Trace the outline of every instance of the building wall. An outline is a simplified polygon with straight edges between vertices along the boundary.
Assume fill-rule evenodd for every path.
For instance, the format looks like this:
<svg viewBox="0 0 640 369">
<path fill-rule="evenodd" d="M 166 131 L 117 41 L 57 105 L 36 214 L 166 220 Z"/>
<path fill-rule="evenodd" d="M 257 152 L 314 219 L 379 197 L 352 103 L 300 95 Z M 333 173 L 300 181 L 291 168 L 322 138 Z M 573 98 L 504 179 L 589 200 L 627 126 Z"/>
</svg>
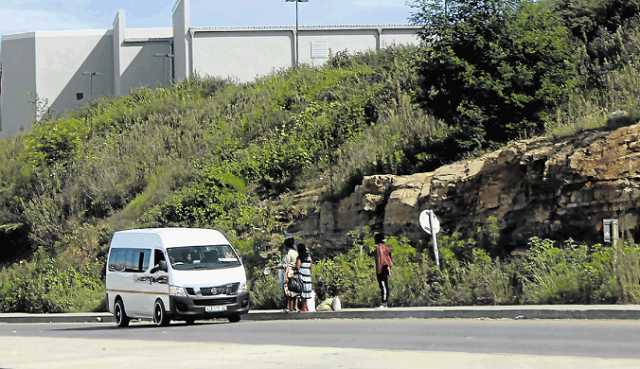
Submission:
<svg viewBox="0 0 640 369">
<path fill-rule="evenodd" d="M 194 72 L 202 76 L 223 77 L 234 77 L 243 82 L 254 80 L 258 76 L 266 75 L 277 69 L 290 67 L 293 62 L 293 32 L 289 29 L 273 29 L 269 30 L 245 30 L 195 31 L 193 42 L 193 64 Z"/>
<path fill-rule="evenodd" d="M 191 43 L 189 20 L 189 0 L 177 0 L 176 4 L 174 5 L 172 18 L 173 30 L 173 46 L 175 58 L 174 59 L 174 74 L 177 81 L 188 78 L 192 70 L 191 53 L 190 55 Z"/>
<path fill-rule="evenodd" d="M 125 32 L 125 14 L 124 10 L 119 10 L 113 23 L 113 37 L 112 35 L 113 42 L 113 57 L 114 91 L 114 96 L 117 96 L 121 95 L 121 75 L 120 54 L 121 46 L 124 42 Z"/>
<path fill-rule="evenodd" d="M 165 57 L 156 57 L 155 54 L 173 54 L 172 43 L 173 28 L 160 28 L 158 29 L 129 29 L 125 31 L 126 36 L 119 50 L 120 56 L 119 61 L 121 74 L 119 79 L 121 86 L 121 94 L 127 95 L 133 89 L 141 87 L 145 87 L 154 88 L 163 84 L 170 87 L 171 79 L 171 71 L 174 59 Z"/>
<path fill-rule="evenodd" d="M 169 54 L 171 51 L 171 44 L 165 41 L 139 42 L 127 41 L 120 49 L 120 55 L 121 71 L 120 83 L 121 93 L 126 95 L 133 89 L 138 88 L 143 86 L 153 88 L 160 86 L 164 83 L 166 86 L 170 85 L 170 73 L 171 61 L 162 57 L 155 57 L 154 54 Z"/>
<path fill-rule="evenodd" d="M 408 28 L 403 28 L 387 29 L 383 28 L 381 36 L 381 48 L 387 48 L 394 45 L 419 45 L 419 39 L 416 33 L 418 29 L 411 27 L 413 28 L 406 27 Z"/>
<path fill-rule="evenodd" d="M 167 42 L 157 41 L 159 42 L 126 42 L 120 49 L 120 62 L 123 68 L 120 80 L 120 90 L 123 95 L 128 95 L 131 90 L 142 87 L 147 87 L 154 88 L 163 84 L 169 86 L 171 77 L 169 73 L 171 62 L 163 57 L 156 57 L 155 54 L 170 54 L 171 45 Z"/>
<path fill-rule="evenodd" d="M 224 77 L 235 77 L 241 82 L 248 82 L 277 70 L 295 65 L 295 29 L 288 27 L 269 27 L 267 28 L 197 28 L 192 30 L 193 36 L 192 43 L 193 47 L 192 54 L 193 71 L 203 76 Z M 416 27 L 390 27 L 382 28 L 366 27 L 303 27 L 298 30 L 299 63 L 320 66 L 326 62 L 330 53 L 335 53 L 346 50 L 351 53 L 372 50 L 397 44 L 417 44 Z M 323 45 L 327 52 L 323 57 L 318 57 L 318 45 Z M 317 52 L 312 56 L 313 46 Z"/>
<path fill-rule="evenodd" d="M 170 83 L 172 60 L 153 56 L 160 53 L 170 55 L 172 28 L 127 30 L 127 35 L 134 38 L 122 41 L 117 49 L 113 30 L 54 31 L 36 32 L 2 36 L 3 64 L 3 89 L 0 99 L 2 119 L 1 138 L 13 135 L 23 129 L 28 129 L 36 118 L 35 100 L 37 96 L 45 110 L 57 116 L 103 96 L 116 96 L 116 82 L 122 93 L 128 94 L 130 90 L 142 86 L 153 87 Z M 101 75 L 83 75 L 82 72 L 97 72 Z M 119 78 L 114 77 L 120 71 Z"/>
<path fill-rule="evenodd" d="M 281 69 L 294 66 L 296 53 L 295 30 L 291 27 L 206 28 L 191 28 L 189 24 L 189 0 L 176 0 L 172 15 L 173 27 L 156 29 L 125 29 L 124 11 L 118 11 L 111 30 L 94 30 L 35 32 L 2 36 L 3 90 L 0 96 L 0 136 L 5 137 L 28 128 L 36 118 L 36 110 L 33 105 L 36 96 L 49 107 L 49 111 L 56 116 L 103 96 L 117 96 L 143 86 L 154 88 L 162 84 L 169 85 L 172 76 L 177 81 L 187 78 L 194 73 L 223 78 L 231 77 L 240 82 L 247 82 Z M 326 62 L 330 54 L 345 50 L 355 52 L 378 49 L 397 44 L 418 44 L 417 27 L 403 26 L 330 26 L 326 27 L 300 27 L 298 34 L 299 62 L 319 66 Z M 99 72 L 100 76 L 83 75 L 83 72 Z M 173 54 L 173 58 L 156 56 L 156 54 Z"/>
<path fill-rule="evenodd" d="M 169 39 L 173 37 L 173 28 L 135 28 L 133 29 L 126 29 L 125 33 L 126 37 L 125 36 L 126 40 L 131 40 L 140 39 L 138 40 L 147 39 Z"/>
<path fill-rule="evenodd" d="M 155 57 L 154 54 L 172 54 L 173 28 L 143 29 L 125 29 L 125 10 L 119 10 L 113 24 L 114 56 L 113 60 L 114 72 L 114 96 L 127 95 L 133 88 L 146 87 L 154 88 L 163 84 L 170 85 L 172 60 L 162 60 L 166 57 Z"/>
<path fill-rule="evenodd" d="M 38 96 L 48 100 L 51 111 L 56 116 L 102 96 L 110 96 L 114 95 L 112 32 L 107 30 L 95 31 L 72 31 L 36 32 L 36 84 Z M 93 76 L 82 74 L 86 72 L 96 72 L 102 74 Z"/>
<path fill-rule="evenodd" d="M 0 135 L 4 137 L 10 136 L 30 127 L 35 118 L 35 111 L 31 103 L 35 99 L 36 89 L 36 45 L 35 32 L 15 35 L 6 35 L 2 37 L 3 70 L 2 83 L 2 92 L 0 96 L 0 103 L 2 107 L 2 128 Z"/>
<path fill-rule="evenodd" d="M 1 69 L 0 72 L 0 134 L 2 130 L 2 112 L 1 95 L 2 82 L 1 77 Z M 2 64 L 2 55 L 1 46 L 0 49 L 0 67 Z"/>
<path fill-rule="evenodd" d="M 346 50 L 350 52 L 356 52 L 370 50 L 376 50 L 378 43 L 378 29 L 347 29 L 338 30 L 306 29 L 299 30 L 298 36 L 299 52 L 299 60 L 301 64 L 320 65 L 324 64 L 329 58 L 312 58 L 312 43 L 323 42 L 326 47 L 328 52 L 334 54 L 337 52 Z"/>
</svg>

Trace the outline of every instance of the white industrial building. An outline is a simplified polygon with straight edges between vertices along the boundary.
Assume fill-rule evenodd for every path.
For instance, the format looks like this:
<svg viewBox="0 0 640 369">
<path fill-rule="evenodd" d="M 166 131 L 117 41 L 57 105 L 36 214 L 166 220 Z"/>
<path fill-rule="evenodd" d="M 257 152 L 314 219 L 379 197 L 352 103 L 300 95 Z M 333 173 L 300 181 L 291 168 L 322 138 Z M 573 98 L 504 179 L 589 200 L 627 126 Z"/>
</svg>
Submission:
<svg viewBox="0 0 640 369">
<path fill-rule="evenodd" d="M 351 52 L 381 49 L 393 44 L 418 44 L 416 33 L 421 27 L 410 25 L 336 26 L 309 26 L 296 28 L 288 27 L 189 27 L 189 0 L 177 0 L 173 10 L 173 27 L 153 29 L 126 29 L 124 11 L 119 11 L 113 23 L 113 29 L 104 30 L 56 31 L 39 31 L 2 36 L 0 62 L 3 68 L 0 97 L 0 137 L 7 137 L 29 128 L 43 111 L 48 111 L 56 116 L 98 97 L 126 95 L 133 89 L 143 86 L 154 88 L 158 86 L 169 85 L 172 80 L 182 80 L 195 73 L 202 76 L 233 77 L 243 83 L 280 69 L 294 66 L 297 54 L 301 64 L 320 65 L 328 59 L 329 53 L 345 50 Z"/>
</svg>

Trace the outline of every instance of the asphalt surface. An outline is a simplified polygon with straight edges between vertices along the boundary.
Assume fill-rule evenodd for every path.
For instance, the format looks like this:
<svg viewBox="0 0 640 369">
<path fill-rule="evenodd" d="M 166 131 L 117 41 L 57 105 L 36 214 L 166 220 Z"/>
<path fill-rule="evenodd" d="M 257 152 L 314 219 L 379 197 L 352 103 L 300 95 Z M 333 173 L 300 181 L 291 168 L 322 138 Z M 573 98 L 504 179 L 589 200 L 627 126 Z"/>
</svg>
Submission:
<svg viewBox="0 0 640 369">
<path fill-rule="evenodd" d="M 392 308 L 386 310 L 364 309 L 345 309 L 338 311 L 307 313 L 285 313 L 278 311 L 252 311 L 239 323 L 229 323 L 223 320 L 203 321 L 190 326 L 178 321 L 160 329 L 149 322 L 133 321 L 130 329 L 117 329 L 110 313 L 54 314 L 0 314 L 0 369 L 86 369 L 181 367 L 198 368 L 288 368 L 297 362 L 306 369 L 335 368 L 371 369 L 422 368 L 496 369 L 529 368 L 533 369 L 564 368 L 570 369 L 640 368 L 640 358 L 636 346 L 639 341 L 640 305 L 564 306 L 426 307 Z M 281 320 L 298 320 L 283 324 Z"/>
<path fill-rule="evenodd" d="M 241 317 L 243 321 L 326 319 L 407 319 L 412 318 L 423 319 L 552 319 L 622 320 L 640 320 L 640 305 L 525 305 L 527 306 L 483 306 L 461 307 L 402 307 L 379 310 L 371 308 L 350 308 L 337 311 L 315 312 L 294 312 L 286 313 L 279 310 L 253 310 Z M 0 314 L 0 324 L 7 323 L 83 323 L 96 322 L 113 323 L 113 315 L 107 312 L 90 313 L 33 314 L 25 313 L 6 313 Z"/>
<path fill-rule="evenodd" d="M 202 321 L 192 325 L 181 322 L 175 322 L 168 326 L 159 328 L 149 321 L 135 323 L 126 329 L 118 328 L 113 324 L 87 323 L 0 324 L 0 340 L 20 337 L 62 339 L 109 340 L 113 343 L 122 340 L 135 340 L 149 342 L 216 343 L 260 346 L 272 344 L 289 347 L 322 347 L 379 350 L 449 352 L 463 352 L 481 354 L 527 355 L 630 359 L 640 360 L 640 352 L 637 347 L 640 337 L 640 321 L 546 320 L 407 319 L 332 319 L 324 320 L 270 321 L 260 321 L 233 323 L 226 321 Z"/>
</svg>

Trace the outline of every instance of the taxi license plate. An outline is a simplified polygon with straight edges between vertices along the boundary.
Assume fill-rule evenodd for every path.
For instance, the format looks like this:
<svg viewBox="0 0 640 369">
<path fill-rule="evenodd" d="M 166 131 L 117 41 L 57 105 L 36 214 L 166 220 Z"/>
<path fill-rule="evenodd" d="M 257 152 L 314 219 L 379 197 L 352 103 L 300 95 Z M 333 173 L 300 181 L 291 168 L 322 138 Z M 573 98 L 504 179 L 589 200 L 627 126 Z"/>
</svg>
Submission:
<svg viewBox="0 0 640 369">
<path fill-rule="evenodd" d="M 205 308 L 205 312 L 213 312 L 226 311 L 227 306 L 206 306 Z"/>
</svg>

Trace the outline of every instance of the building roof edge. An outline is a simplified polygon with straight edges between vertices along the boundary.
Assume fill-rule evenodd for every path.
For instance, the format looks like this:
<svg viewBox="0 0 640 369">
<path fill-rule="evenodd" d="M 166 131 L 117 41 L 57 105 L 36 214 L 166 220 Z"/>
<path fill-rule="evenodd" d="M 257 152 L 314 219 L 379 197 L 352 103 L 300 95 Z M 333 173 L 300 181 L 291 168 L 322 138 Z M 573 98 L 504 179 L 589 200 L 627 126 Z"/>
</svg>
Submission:
<svg viewBox="0 0 640 369">
<path fill-rule="evenodd" d="M 176 0 L 176 1 L 173 6 L 172 9 L 172 15 L 175 14 L 176 11 L 178 7 L 183 0 Z"/>
<path fill-rule="evenodd" d="M 379 25 L 333 25 L 311 26 L 299 26 L 297 30 L 344 30 L 367 29 L 393 28 L 400 29 L 419 29 L 424 27 L 420 25 L 404 24 L 381 24 Z M 205 31 L 245 31 L 268 30 L 292 30 L 296 28 L 293 26 L 236 26 L 232 27 L 191 27 L 190 30 L 198 32 Z"/>
<path fill-rule="evenodd" d="M 173 37 L 158 37 L 156 38 L 150 37 L 146 38 L 125 38 L 124 41 L 126 43 L 131 43 L 150 42 L 171 42 L 173 41 Z"/>
<path fill-rule="evenodd" d="M 8 40 L 12 40 L 28 38 L 35 38 L 35 31 L 31 31 L 29 32 L 25 32 L 9 34 L 5 34 L 1 36 L 2 41 Z"/>
<path fill-rule="evenodd" d="M 113 29 L 90 29 L 88 30 L 58 30 L 38 31 L 34 31 L 35 37 L 50 37 L 73 36 L 104 36 L 113 34 Z"/>
</svg>

